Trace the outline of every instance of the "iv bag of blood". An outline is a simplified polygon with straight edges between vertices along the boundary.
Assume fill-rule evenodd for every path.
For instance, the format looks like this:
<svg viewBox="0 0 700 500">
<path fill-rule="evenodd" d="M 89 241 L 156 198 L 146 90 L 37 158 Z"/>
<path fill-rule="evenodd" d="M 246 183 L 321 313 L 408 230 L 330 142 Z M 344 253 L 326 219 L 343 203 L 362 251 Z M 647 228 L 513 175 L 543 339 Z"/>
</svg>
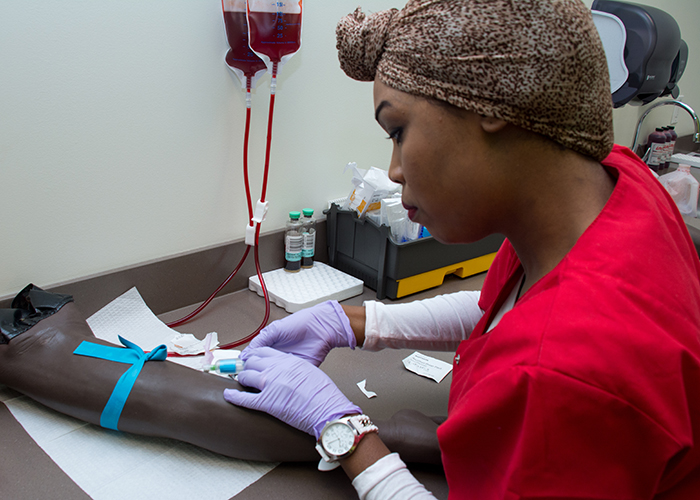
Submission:
<svg viewBox="0 0 700 500">
<path fill-rule="evenodd" d="M 264 60 L 269 72 L 274 73 L 275 66 L 277 70 L 295 54 L 301 46 L 302 12 L 302 0 L 283 1 L 265 0 L 248 0 L 247 7 L 249 34 L 249 44 L 252 50 Z"/>
<path fill-rule="evenodd" d="M 264 74 L 267 68 L 266 63 L 250 49 L 248 41 L 248 27 L 246 15 L 246 0 L 222 0 L 224 24 L 228 42 L 230 48 L 226 54 L 225 61 L 230 70 L 240 79 L 244 90 L 247 86 L 247 79 L 250 78 L 250 87 L 254 87 L 258 78 Z"/>
</svg>

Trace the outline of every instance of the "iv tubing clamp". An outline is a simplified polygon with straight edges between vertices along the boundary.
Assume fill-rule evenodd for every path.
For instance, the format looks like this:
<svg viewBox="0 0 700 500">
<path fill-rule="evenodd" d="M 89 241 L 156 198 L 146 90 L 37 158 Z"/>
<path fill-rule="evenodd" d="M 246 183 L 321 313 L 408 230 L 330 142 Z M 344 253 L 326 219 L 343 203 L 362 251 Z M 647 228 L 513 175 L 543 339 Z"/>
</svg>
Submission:
<svg viewBox="0 0 700 500">
<path fill-rule="evenodd" d="M 255 231 L 255 226 L 251 221 L 251 225 L 247 225 L 246 227 L 245 236 L 245 244 L 249 246 L 255 246 L 255 237 L 256 229 Z"/>
<path fill-rule="evenodd" d="M 258 199 L 252 220 L 257 223 L 260 223 L 264 221 L 269 207 L 269 202 L 267 201 L 264 202 Z"/>
</svg>

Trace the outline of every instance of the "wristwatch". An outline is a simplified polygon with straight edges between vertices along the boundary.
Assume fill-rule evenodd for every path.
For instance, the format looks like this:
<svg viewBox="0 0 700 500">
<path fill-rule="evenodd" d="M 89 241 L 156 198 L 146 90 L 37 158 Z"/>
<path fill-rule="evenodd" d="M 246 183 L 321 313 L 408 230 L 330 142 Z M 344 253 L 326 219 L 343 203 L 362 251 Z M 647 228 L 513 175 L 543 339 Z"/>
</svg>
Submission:
<svg viewBox="0 0 700 500">
<path fill-rule="evenodd" d="M 347 457 L 353 453 L 361 439 L 368 433 L 373 432 L 377 432 L 378 428 L 373 424 L 367 415 L 355 415 L 331 421 L 326 424 L 321 432 L 316 448 L 322 458 L 317 469 L 324 471 L 334 469 L 340 465 L 338 460 Z"/>
</svg>

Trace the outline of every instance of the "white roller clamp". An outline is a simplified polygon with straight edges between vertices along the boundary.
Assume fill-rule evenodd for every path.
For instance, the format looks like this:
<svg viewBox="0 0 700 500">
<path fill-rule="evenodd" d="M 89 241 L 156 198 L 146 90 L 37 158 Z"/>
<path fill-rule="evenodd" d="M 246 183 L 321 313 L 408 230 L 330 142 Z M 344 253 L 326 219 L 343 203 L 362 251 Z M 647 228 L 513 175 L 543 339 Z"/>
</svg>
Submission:
<svg viewBox="0 0 700 500">
<path fill-rule="evenodd" d="M 246 226 L 245 237 L 245 244 L 249 246 L 255 246 L 255 226 L 251 221 L 251 225 Z"/>
<path fill-rule="evenodd" d="M 265 220 L 268 209 L 269 201 L 262 202 L 261 200 L 258 200 L 254 211 L 254 215 L 252 220 L 257 223 L 261 223 Z"/>
<path fill-rule="evenodd" d="M 263 202 L 260 200 L 258 200 L 255 208 L 253 217 L 251 221 L 251 224 L 246 227 L 245 238 L 245 244 L 251 246 L 255 246 L 255 234 L 256 232 L 254 223 L 260 224 L 265 220 L 269 205 L 268 201 Z"/>
</svg>

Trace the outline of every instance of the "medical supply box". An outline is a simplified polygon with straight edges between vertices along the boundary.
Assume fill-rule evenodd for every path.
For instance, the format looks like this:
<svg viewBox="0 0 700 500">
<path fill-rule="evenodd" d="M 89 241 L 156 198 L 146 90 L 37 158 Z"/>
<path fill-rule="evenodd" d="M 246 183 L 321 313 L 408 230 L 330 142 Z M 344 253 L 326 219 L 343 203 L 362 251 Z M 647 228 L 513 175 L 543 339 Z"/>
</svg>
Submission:
<svg viewBox="0 0 700 500">
<path fill-rule="evenodd" d="M 500 234 L 491 235 L 473 244 L 447 245 L 439 242 L 430 236 L 402 243 L 396 243 L 391 239 L 389 226 L 380 225 L 368 218 L 360 220 L 354 211 L 342 210 L 334 202 L 325 212 L 329 265 L 364 281 L 365 285 L 376 291 L 378 299 L 396 299 L 443 284 L 445 275 L 454 274 L 463 278 L 483 272 L 488 269 L 504 239 Z"/>
</svg>

